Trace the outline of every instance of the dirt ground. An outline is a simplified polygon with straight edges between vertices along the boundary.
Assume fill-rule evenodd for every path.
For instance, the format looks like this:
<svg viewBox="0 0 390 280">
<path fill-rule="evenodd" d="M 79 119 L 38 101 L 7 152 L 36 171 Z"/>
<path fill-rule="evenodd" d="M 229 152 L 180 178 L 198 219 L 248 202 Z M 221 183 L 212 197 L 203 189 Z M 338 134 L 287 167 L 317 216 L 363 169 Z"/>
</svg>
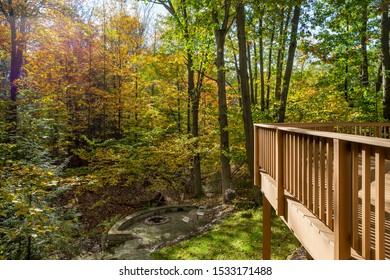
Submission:
<svg viewBox="0 0 390 280">
<path fill-rule="evenodd" d="M 164 204 L 178 204 L 178 202 L 170 198 L 168 194 L 161 192 L 164 198 L 159 197 L 160 192 L 151 189 L 130 187 L 113 187 L 91 191 L 79 186 L 74 186 L 73 188 L 62 195 L 59 200 L 60 204 L 69 206 L 75 209 L 79 214 L 79 220 L 82 225 L 83 231 L 82 235 L 85 239 L 85 252 L 90 253 L 99 252 L 102 248 L 102 237 L 113 225 L 116 221 L 133 213 L 147 208 L 160 206 Z M 223 199 L 221 194 L 207 193 L 200 198 L 187 198 L 180 202 L 180 204 L 201 205 L 211 208 L 218 209 L 223 206 Z M 237 199 L 234 205 L 238 208 L 254 207 L 252 188 L 240 188 L 237 192 Z"/>
</svg>

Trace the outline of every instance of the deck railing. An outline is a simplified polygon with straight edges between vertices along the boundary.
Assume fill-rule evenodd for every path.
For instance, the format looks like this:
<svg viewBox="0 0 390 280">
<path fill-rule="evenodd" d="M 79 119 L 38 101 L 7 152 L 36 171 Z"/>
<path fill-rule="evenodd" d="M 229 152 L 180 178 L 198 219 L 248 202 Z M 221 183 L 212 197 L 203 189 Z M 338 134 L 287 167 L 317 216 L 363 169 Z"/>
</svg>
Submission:
<svg viewBox="0 0 390 280">
<path fill-rule="evenodd" d="M 364 259 L 385 259 L 385 173 L 385 161 L 390 159 L 390 123 L 325 123 L 323 124 L 261 124 L 255 125 L 255 184 L 260 185 L 260 172 L 264 172 L 275 180 L 277 193 L 276 204 L 277 215 L 283 216 L 286 192 L 300 202 L 334 233 L 334 259 L 349 259 L 351 255 L 351 248 Z"/>
</svg>

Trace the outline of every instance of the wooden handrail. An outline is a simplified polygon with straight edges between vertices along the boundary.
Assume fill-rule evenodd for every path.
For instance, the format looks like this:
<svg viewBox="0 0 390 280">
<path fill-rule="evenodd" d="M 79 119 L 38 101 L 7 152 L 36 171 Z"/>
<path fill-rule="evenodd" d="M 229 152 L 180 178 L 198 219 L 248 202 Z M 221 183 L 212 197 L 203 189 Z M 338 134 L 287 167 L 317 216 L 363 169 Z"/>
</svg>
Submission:
<svg viewBox="0 0 390 280">
<path fill-rule="evenodd" d="M 390 138 L 390 123 L 320 123 L 318 124 L 255 124 L 255 135 L 255 184 L 260 185 L 258 171 L 262 170 L 275 180 L 277 191 L 277 215 L 284 216 L 284 195 L 286 191 L 299 201 L 334 232 L 335 259 L 345 259 L 350 257 L 351 247 L 364 258 L 369 259 L 373 258 L 380 259 L 385 259 L 385 160 L 390 160 L 390 140 L 385 138 Z M 374 221 L 371 216 L 372 201 L 374 201 L 375 213 Z M 374 223 L 374 235 L 372 235 L 372 223 Z M 375 177 L 370 173 L 375 169 Z M 375 240 L 373 245 L 371 239 Z"/>
</svg>

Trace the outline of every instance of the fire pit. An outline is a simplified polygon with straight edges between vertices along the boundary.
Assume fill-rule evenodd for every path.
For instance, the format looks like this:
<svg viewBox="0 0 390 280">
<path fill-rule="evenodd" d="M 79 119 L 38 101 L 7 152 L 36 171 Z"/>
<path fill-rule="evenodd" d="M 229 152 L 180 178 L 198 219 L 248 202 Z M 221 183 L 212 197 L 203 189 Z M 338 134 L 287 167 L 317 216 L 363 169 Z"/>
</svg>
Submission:
<svg viewBox="0 0 390 280">
<path fill-rule="evenodd" d="M 188 205 L 180 205 L 176 206 L 165 206 L 138 212 L 131 215 L 119 221 L 112 227 L 108 233 L 109 246 L 113 245 L 117 245 L 126 241 L 134 239 L 142 240 L 142 245 L 149 245 L 172 240 L 182 235 L 185 235 L 191 232 L 201 225 L 202 221 L 195 219 L 191 219 L 193 223 L 187 223 L 183 222 L 183 216 L 190 216 L 190 212 L 196 212 L 199 207 Z"/>
<path fill-rule="evenodd" d="M 156 215 L 157 216 L 152 216 L 147 218 L 144 220 L 143 221 L 144 224 L 149 226 L 160 225 L 165 224 L 171 221 L 172 219 L 172 217 Z"/>
</svg>

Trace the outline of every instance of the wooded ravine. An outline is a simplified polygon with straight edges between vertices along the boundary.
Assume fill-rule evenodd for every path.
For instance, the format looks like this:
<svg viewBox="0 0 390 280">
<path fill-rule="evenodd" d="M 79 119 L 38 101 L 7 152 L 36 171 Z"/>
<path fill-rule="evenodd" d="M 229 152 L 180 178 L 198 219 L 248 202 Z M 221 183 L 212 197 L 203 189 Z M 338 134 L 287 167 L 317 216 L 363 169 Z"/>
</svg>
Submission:
<svg viewBox="0 0 390 280">
<path fill-rule="evenodd" d="M 71 259 L 77 256 L 111 227 L 116 220 L 135 211 L 155 205 L 152 198 L 162 193 L 166 203 L 174 204 L 193 199 L 204 199 L 209 203 L 221 203 L 221 195 L 231 188 L 252 205 L 258 195 L 253 187 L 253 123 L 292 122 L 342 122 L 353 121 L 376 122 L 390 120 L 390 93 L 389 0 L 207 0 L 127 0 L 0 0 L 0 259 Z"/>
</svg>

